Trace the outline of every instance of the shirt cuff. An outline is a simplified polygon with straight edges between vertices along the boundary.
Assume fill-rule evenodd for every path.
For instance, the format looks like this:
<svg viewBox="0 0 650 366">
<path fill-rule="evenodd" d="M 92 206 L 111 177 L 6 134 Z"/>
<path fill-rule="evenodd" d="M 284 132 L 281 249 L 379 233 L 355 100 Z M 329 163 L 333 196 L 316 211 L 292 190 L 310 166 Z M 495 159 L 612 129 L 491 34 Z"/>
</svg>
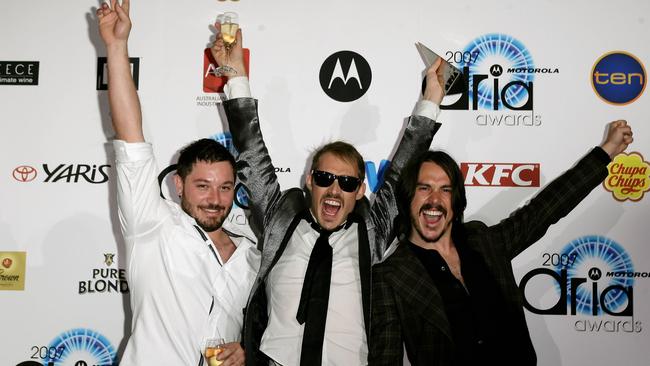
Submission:
<svg viewBox="0 0 650 366">
<path fill-rule="evenodd" d="M 151 143 L 145 142 L 129 143 L 125 141 L 121 140 L 114 140 L 113 145 L 117 162 L 129 162 L 145 160 L 150 159 L 153 155 L 153 149 Z"/>
<path fill-rule="evenodd" d="M 226 95 L 227 99 L 246 98 L 250 98 L 252 95 L 250 89 L 249 79 L 245 76 L 239 76 L 230 78 L 224 87 L 224 91 Z"/>
<path fill-rule="evenodd" d="M 440 107 L 435 103 L 431 101 L 427 100 L 421 100 L 416 103 L 413 113 L 413 115 L 426 117 L 432 120 L 436 121 L 439 115 L 440 111 Z"/>
</svg>

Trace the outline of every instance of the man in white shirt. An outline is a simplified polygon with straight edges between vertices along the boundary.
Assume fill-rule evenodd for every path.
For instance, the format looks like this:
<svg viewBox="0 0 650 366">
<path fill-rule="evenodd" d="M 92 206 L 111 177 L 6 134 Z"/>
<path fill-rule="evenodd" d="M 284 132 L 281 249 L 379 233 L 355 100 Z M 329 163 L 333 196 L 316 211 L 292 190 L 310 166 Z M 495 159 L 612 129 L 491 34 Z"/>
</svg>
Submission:
<svg viewBox="0 0 650 366">
<path fill-rule="evenodd" d="M 395 199 L 395 188 L 401 169 L 411 157 L 428 149 L 439 124 L 435 122 L 443 92 L 437 70 L 439 61 L 428 72 L 424 100 L 419 102 L 405 129 L 404 134 L 372 205 L 365 199 L 364 160 L 352 145 L 338 141 L 327 144 L 316 151 L 306 181 L 307 193 L 298 188 L 281 191 L 260 130 L 256 101 L 252 99 L 243 63 L 241 30 L 234 46 L 227 52 L 219 36 L 211 52 L 220 66 L 227 65 L 225 73 L 229 80 L 225 89 L 229 100 L 224 105 L 234 143 L 239 152 L 240 171 L 239 178 L 249 188 L 252 226 L 262 247 L 262 263 L 248 303 L 244 328 L 244 341 L 247 365 L 317 366 L 322 365 L 354 366 L 367 364 L 370 305 L 370 266 L 379 261 L 393 237 L 397 206 Z"/>
<path fill-rule="evenodd" d="M 158 171 L 151 144 L 144 141 L 139 100 L 130 72 L 128 56 L 128 36 L 130 32 L 129 0 L 123 0 L 122 5 L 113 0 L 110 6 L 104 3 L 97 11 L 100 35 L 108 51 L 109 100 L 116 138 L 114 142 L 118 183 L 118 212 L 126 246 L 127 273 L 131 291 L 132 333 L 120 363 L 124 366 L 133 365 L 203 365 L 202 343 L 209 338 L 223 338 L 228 342 L 218 357 L 224 366 L 244 365 L 244 353 L 239 341 L 243 323 L 243 310 L 260 262 L 260 255 L 252 241 L 225 228 L 223 224 L 231 209 L 235 192 L 235 161 L 227 149 L 214 140 L 202 139 L 189 144 L 181 151 L 174 180 L 181 205 L 161 197 L 157 177 Z"/>
</svg>

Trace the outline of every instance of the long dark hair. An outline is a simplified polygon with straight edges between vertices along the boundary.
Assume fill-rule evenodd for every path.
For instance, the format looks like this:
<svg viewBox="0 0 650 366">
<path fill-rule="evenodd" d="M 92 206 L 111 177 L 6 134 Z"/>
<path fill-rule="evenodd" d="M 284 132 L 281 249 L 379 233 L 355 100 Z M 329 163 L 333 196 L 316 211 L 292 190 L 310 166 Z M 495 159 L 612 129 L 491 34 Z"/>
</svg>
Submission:
<svg viewBox="0 0 650 366">
<path fill-rule="evenodd" d="M 452 207 L 453 213 L 452 238 L 457 238 L 461 233 L 463 221 L 463 217 L 467 202 L 464 184 L 464 179 L 457 163 L 450 155 L 442 151 L 427 151 L 410 160 L 402 172 L 397 194 L 399 210 L 399 214 L 398 218 L 400 239 L 408 238 L 411 230 L 410 205 L 414 196 L 420 170 L 423 163 L 428 162 L 434 163 L 442 168 L 449 178 L 452 188 Z"/>
</svg>

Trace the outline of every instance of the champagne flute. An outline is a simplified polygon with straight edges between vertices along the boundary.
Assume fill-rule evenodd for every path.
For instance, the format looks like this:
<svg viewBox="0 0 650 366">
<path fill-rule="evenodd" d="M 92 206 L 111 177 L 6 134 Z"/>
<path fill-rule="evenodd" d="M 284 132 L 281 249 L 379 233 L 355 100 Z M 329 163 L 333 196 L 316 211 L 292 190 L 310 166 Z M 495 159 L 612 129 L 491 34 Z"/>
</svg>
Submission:
<svg viewBox="0 0 650 366">
<path fill-rule="evenodd" d="M 223 351 L 223 347 L 225 344 L 224 338 L 208 338 L 205 342 L 204 351 L 204 355 L 207 366 L 218 366 L 224 362 L 219 360 L 218 361 L 217 356 Z"/>
<path fill-rule="evenodd" d="M 239 26 L 238 14 L 234 12 L 228 12 L 221 14 L 217 17 L 217 21 L 220 25 L 220 35 L 223 41 L 227 53 L 229 54 L 232 48 L 236 43 L 236 37 Z M 221 65 L 215 69 L 215 75 L 221 76 L 228 72 L 236 72 L 236 70 L 227 65 Z"/>
</svg>

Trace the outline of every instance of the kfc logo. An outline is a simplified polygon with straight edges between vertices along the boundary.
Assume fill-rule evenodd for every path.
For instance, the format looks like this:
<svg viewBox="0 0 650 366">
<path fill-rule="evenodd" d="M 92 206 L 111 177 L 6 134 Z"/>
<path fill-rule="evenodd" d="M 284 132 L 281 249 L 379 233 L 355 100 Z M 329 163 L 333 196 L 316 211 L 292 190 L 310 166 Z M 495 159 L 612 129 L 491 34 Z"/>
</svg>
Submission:
<svg viewBox="0 0 650 366">
<path fill-rule="evenodd" d="M 215 75 L 215 70 L 218 66 L 211 53 L 210 48 L 206 48 L 204 51 L 203 84 L 203 91 L 206 93 L 223 93 L 227 78 L 224 76 L 219 76 Z M 246 75 L 250 76 L 250 70 L 249 66 L 250 62 L 250 50 L 243 47 L 244 67 L 245 65 Z"/>
<path fill-rule="evenodd" d="M 10 268 L 13 262 L 10 258 L 4 258 L 2 262 L 2 266 L 8 269 Z"/>
<path fill-rule="evenodd" d="M 37 175 L 37 173 L 36 169 L 30 166 L 23 165 L 18 167 L 13 170 L 13 178 L 20 182 L 29 182 L 35 179 Z"/>
<path fill-rule="evenodd" d="M 461 163 L 461 170 L 465 178 L 464 182 L 465 186 L 492 186 L 515 187 L 540 187 L 540 165 L 537 163 L 532 164 L 514 163 Z"/>
</svg>

